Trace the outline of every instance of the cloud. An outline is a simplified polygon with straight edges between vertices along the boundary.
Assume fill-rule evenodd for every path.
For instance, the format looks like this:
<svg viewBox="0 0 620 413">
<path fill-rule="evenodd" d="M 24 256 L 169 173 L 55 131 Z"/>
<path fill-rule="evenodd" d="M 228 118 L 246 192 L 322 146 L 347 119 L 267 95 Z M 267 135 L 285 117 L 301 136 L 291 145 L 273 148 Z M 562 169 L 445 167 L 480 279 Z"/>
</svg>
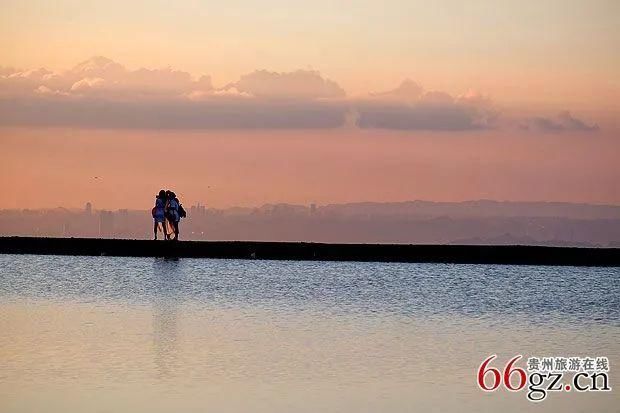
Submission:
<svg viewBox="0 0 620 413">
<path fill-rule="evenodd" d="M 257 99 L 219 97 L 200 101 L 183 100 L 163 101 L 114 101 L 98 99 L 62 99 L 52 98 L 0 100 L 0 125 L 29 126 L 64 126 L 90 128 L 188 129 L 300 129 L 337 128 L 344 124 L 346 115 L 346 106 L 319 102 L 292 101 L 276 102 Z"/>
<path fill-rule="evenodd" d="M 210 78 L 206 76 L 196 79 L 186 72 L 173 70 L 169 68 L 152 70 L 148 69 L 128 70 L 123 66 L 105 57 L 97 56 L 80 63 L 69 70 L 59 73 L 55 73 L 44 68 L 26 71 L 1 72 L 0 77 L 0 96 L 7 97 L 22 97 L 36 94 L 42 87 L 59 95 L 66 95 L 90 97 L 94 96 L 106 99 L 144 99 L 179 98 L 194 91 L 207 92 L 214 90 Z"/>
<path fill-rule="evenodd" d="M 120 64 L 115 62 L 108 58 L 101 56 L 95 56 L 87 60 L 78 64 L 71 69 L 70 73 L 83 78 L 89 77 L 112 78 L 121 78 L 126 75 L 128 71 Z"/>
<path fill-rule="evenodd" d="M 146 69 L 130 70 L 106 57 L 91 58 L 62 73 L 55 73 L 48 70 L 20 71 L 5 69 L 0 76 L 0 125 L 21 126 L 59 126 L 105 128 L 151 128 L 174 129 L 247 128 L 335 128 L 344 125 L 347 108 L 344 102 L 331 99 L 344 96 L 344 91 L 335 82 L 322 78 L 318 72 L 301 70 L 289 73 L 257 71 L 241 77 L 239 81 L 220 89 L 214 89 L 209 76 L 194 78 L 189 73 L 170 69 Z"/>
<path fill-rule="evenodd" d="M 345 92 L 337 83 L 322 77 L 319 72 L 310 70 L 299 70 L 287 73 L 270 72 L 265 70 L 259 70 L 242 76 L 238 81 L 225 87 L 228 88 L 233 87 L 240 92 L 245 93 L 261 98 L 296 98 L 307 99 L 330 98 L 341 98 L 345 96 Z"/>
<path fill-rule="evenodd" d="M 498 128 L 506 124 L 518 124 L 521 129 L 549 132 L 573 131 L 592 132 L 599 126 L 587 124 L 564 111 L 554 118 L 537 117 L 509 122 L 499 116 L 500 111 L 490 98 L 475 92 L 454 96 L 443 91 L 427 90 L 411 79 L 406 79 L 394 89 L 370 94 L 364 98 L 347 98 L 344 90 L 334 81 L 313 70 L 300 70 L 289 72 L 256 71 L 243 75 L 236 81 L 219 88 L 214 87 L 209 76 L 194 77 L 190 73 L 169 68 L 131 70 L 107 57 L 95 56 L 63 72 L 54 72 L 44 68 L 29 70 L 0 67 L 0 126 L 50 126 L 108 128 L 212 129 L 223 128 L 271 129 L 286 128 L 296 129 L 354 127 L 365 129 L 450 131 L 454 132 Z"/>
<path fill-rule="evenodd" d="M 0 96 L 22 97 L 26 95 L 31 95 L 41 86 L 53 91 L 70 94 L 74 96 L 97 97 L 109 99 L 182 98 L 191 96 L 224 95 L 252 96 L 256 98 L 305 99 L 341 98 L 345 96 L 344 91 L 336 82 L 323 78 L 318 71 L 302 70 L 281 73 L 262 70 L 243 75 L 238 81 L 218 89 L 214 88 L 208 75 L 195 79 L 189 73 L 168 68 L 128 70 L 122 65 L 102 56 L 97 56 L 78 64 L 71 69 L 60 73 L 55 73 L 44 68 L 26 71 L 20 71 L 9 68 L 0 68 Z"/>
<path fill-rule="evenodd" d="M 73 92 L 82 93 L 99 90 L 104 90 L 106 85 L 106 80 L 102 78 L 98 77 L 93 78 L 89 77 L 80 80 L 76 82 L 71 86 L 70 91 Z"/>
<path fill-rule="evenodd" d="M 566 131 L 583 132 L 594 132 L 599 130 L 598 125 L 594 124 L 590 125 L 581 120 L 574 117 L 567 111 L 562 111 L 555 118 L 541 117 L 533 117 L 521 122 L 519 127 L 524 130 L 529 130 L 548 133 L 557 133 Z"/>
<path fill-rule="evenodd" d="M 460 131 L 492 128 L 499 113 L 489 99 L 481 95 L 473 93 L 457 97 L 453 97 L 447 93 L 439 91 L 425 91 L 416 83 L 410 80 L 405 80 L 398 88 L 389 91 L 371 94 L 369 99 L 360 102 L 355 106 L 358 114 L 357 126 L 364 129 L 421 130 Z"/>
<path fill-rule="evenodd" d="M 409 79 L 405 79 L 397 88 L 388 91 L 382 92 L 371 93 L 370 96 L 377 97 L 387 99 L 392 99 L 399 100 L 403 99 L 407 100 L 416 99 L 420 97 L 423 92 L 423 88 L 417 83 Z"/>
<path fill-rule="evenodd" d="M 245 92 L 239 92 L 236 88 L 232 87 L 230 88 L 222 89 L 218 89 L 211 91 L 206 92 L 197 90 L 186 94 L 187 98 L 193 101 L 200 101 L 211 100 L 215 97 L 242 98 L 252 98 L 252 96 Z"/>
<path fill-rule="evenodd" d="M 63 92 L 61 92 L 57 90 L 53 90 L 43 85 L 34 90 L 35 94 L 38 94 L 42 96 L 67 96 L 68 94 L 69 93 Z"/>
</svg>

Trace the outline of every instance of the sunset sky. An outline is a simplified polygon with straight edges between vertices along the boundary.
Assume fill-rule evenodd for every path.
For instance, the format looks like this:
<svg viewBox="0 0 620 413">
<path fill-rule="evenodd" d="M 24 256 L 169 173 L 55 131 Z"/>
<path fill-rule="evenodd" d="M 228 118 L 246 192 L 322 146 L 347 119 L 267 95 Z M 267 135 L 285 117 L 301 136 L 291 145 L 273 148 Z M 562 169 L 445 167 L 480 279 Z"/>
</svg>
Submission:
<svg viewBox="0 0 620 413">
<path fill-rule="evenodd" d="M 186 1 L 4 1 L 0 15 L 0 140 L 3 150 L 0 208 L 81 207 L 90 200 L 96 208 L 149 208 L 159 187 L 173 187 L 186 205 L 201 202 L 213 207 L 250 206 L 279 202 L 327 204 L 335 202 L 425 200 L 455 201 L 477 199 L 580 202 L 620 204 L 620 1 L 576 1 L 326 1 L 232 0 L 224 2 Z"/>
</svg>

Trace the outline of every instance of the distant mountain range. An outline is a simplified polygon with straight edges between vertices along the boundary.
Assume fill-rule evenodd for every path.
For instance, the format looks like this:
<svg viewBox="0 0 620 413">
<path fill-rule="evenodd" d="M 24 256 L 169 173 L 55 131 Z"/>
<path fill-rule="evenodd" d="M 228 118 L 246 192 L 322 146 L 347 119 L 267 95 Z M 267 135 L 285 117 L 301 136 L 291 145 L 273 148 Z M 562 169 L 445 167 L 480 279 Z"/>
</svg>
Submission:
<svg viewBox="0 0 620 413">
<path fill-rule="evenodd" d="M 584 219 L 606 218 L 611 219 L 620 219 L 620 205 L 601 205 L 555 202 L 518 202 L 482 200 L 459 202 L 416 201 L 382 203 L 372 202 L 367 202 L 340 204 L 330 204 L 318 208 L 322 211 L 355 215 L 408 216 L 424 216 L 428 217 L 447 216 L 454 218 L 491 216 L 498 217 L 558 217 Z M 271 207 L 267 205 L 262 208 Z"/>
</svg>

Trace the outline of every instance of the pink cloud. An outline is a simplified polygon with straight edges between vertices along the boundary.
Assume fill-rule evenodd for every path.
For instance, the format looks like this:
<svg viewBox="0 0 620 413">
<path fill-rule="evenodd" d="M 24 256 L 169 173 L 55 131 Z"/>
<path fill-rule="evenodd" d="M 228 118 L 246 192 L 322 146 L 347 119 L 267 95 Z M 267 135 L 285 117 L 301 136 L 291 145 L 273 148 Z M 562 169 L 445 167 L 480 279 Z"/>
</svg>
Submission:
<svg viewBox="0 0 620 413">
<path fill-rule="evenodd" d="M 209 76 L 194 77 L 190 73 L 170 68 L 131 70 L 105 57 L 96 56 L 62 72 L 53 72 L 44 68 L 26 71 L 7 68 L 0 69 L 0 125 L 55 125 L 91 127 L 192 128 L 335 128 L 349 124 L 364 129 L 459 131 L 496 128 L 516 123 L 523 129 L 550 132 L 572 131 L 589 132 L 599 129 L 564 111 L 554 118 L 536 117 L 523 120 L 502 119 L 497 105 L 488 97 L 472 91 L 456 96 L 443 91 L 427 90 L 413 80 L 406 79 L 394 89 L 370 94 L 365 98 L 347 98 L 342 86 L 313 70 L 300 70 L 289 72 L 254 71 L 221 88 L 214 87 Z"/>
</svg>

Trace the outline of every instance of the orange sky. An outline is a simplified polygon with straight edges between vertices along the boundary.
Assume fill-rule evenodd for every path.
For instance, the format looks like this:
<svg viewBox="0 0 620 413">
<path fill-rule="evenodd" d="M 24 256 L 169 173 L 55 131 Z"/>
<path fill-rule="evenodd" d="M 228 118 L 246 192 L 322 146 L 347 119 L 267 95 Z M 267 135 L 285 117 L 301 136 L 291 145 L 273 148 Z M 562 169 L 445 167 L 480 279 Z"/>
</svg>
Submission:
<svg viewBox="0 0 620 413">
<path fill-rule="evenodd" d="M 0 65 L 31 69 L 43 66 L 55 70 L 65 69 L 93 55 L 104 55 L 135 69 L 141 67 L 158 68 L 170 66 L 198 75 L 210 75 L 216 85 L 223 85 L 258 68 L 282 72 L 312 68 L 337 81 L 352 95 L 389 89 L 409 76 L 430 89 L 446 90 L 454 95 L 472 88 L 493 96 L 497 101 L 568 105 L 575 111 L 581 107 L 618 106 L 620 61 L 619 2 L 614 0 L 480 1 L 440 0 L 430 3 L 423 0 L 348 1 L 316 0 L 311 2 L 275 0 L 233 0 L 221 2 L 183 1 L 170 6 L 168 2 L 141 0 L 128 1 L 114 0 L 87 2 L 73 0 L 33 1 L 5 0 L 0 18 Z"/>
<path fill-rule="evenodd" d="M 0 208 L 81 207 L 89 200 L 98 208 L 148 208 L 159 187 L 175 188 L 186 203 L 203 202 L 210 206 L 257 205 L 270 202 L 317 203 L 364 201 L 501 199 L 505 200 L 564 201 L 620 204 L 618 161 L 620 122 L 620 1 L 553 0 L 542 2 L 436 0 L 338 1 L 231 0 L 224 3 L 137 1 L 84 2 L 72 0 L 5 1 L 0 18 L 0 140 L 4 157 L 0 171 L 0 183 L 5 189 Z"/>
<path fill-rule="evenodd" d="M 585 134 L 563 134 L 544 136 L 491 132 L 471 132 L 457 136 L 444 132 L 411 133 L 349 130 L 302 132 L 279 131 L 257 132 L 238 131 L 214 132 L 101 131 L 65 129 L 4 129 L 2 133 L 4 157 L 1 185 L 5 189 L 0 208 L 81 207 L 89 200 L 98 208 L 125 208 L 148 209 L 159 187 L 172 187 L 187 205 L 199 202 L 214 207 L 259 205 L 270 202 L 317 203 L 360 201 L 393 201 L 418 199 L 452 201 L 484 198 L 502 200 L 589 202 L 620 204 L 620 171 L 616 162 L 620 147 L 615 136 L 592 136 Z"/>
</svg>

